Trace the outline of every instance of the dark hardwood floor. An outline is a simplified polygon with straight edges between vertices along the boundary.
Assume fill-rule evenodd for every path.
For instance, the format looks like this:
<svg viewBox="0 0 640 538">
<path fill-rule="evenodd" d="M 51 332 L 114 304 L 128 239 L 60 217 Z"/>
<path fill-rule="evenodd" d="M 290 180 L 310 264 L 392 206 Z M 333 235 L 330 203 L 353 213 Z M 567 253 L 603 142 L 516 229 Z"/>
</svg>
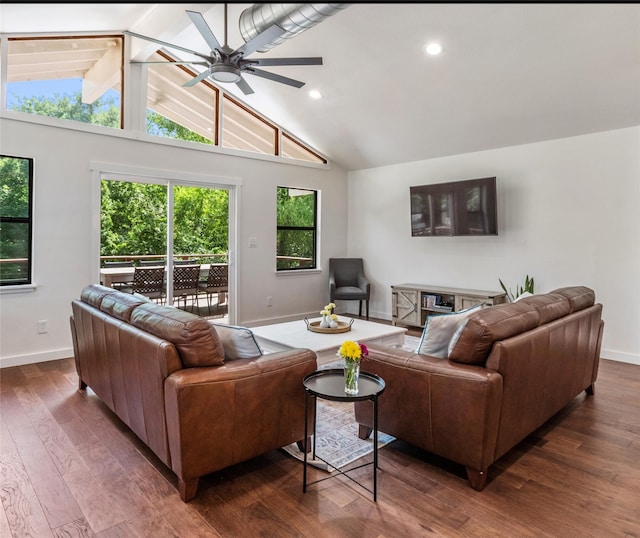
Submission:
<svg viewBox="0 0 640 538">
<path fill-rule="evenodd" d="M 380 451 L 377 504 L 372 502 L 371 495 L 349 480 L 338 478 L 310 486 L 306 494 L 302 493 L 302 464 L 278 450 L 203 478 L 196 499 L 186 505 L 179 498 L 174 477 L 91 391 L 79 392 L 72 358 L 0 370 L 0 536 L 5 537 L 192 537 L 412 537 L 416 536 L 475 537 L 640 537 L 640 366 L 602 360 L 594 397 L 580 395 L 565 409 L 490 468 L 488 486 L 480 493 L 469 488 L 462 468 L 396 440 Z M 358 480 L 370 485 L 370 466 L 356 472 Z"/>
</svg>

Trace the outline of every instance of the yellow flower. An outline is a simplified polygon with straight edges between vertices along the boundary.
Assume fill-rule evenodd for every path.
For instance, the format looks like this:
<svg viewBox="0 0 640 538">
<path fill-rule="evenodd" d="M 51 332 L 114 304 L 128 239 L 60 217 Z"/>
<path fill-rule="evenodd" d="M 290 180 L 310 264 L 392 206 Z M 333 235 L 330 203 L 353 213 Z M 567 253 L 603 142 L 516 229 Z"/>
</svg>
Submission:
<svg viewBox="0 0 640 538">
<path fill-rule="evenodd" d="M 332 303 L 332 302 L 325 306 L 325 309 L 333 311 L 336 307 L 335 303 Z"/>
<path fill-rule="evenodd" d="M 335 314 L 331 314 L 330 317 L 330 319 L 334 320 L 338 320 L 338 316 Z"/>
<path fill-rule="evenodd" d="M 320 311 L 320 315 L 325 316 L 326 316 L 330 315 L 330 311 L 326 309 L 324 309 Z"/>
<path fill-rule="evenodd" d="M 347 360 L 353 360 L 351 361 L 359 360 L 362 356 L 362 350 L 359 344 L 353 341 L 348 340 L 343 342 L 338 351 L 338 355 Z"/>
</svg>

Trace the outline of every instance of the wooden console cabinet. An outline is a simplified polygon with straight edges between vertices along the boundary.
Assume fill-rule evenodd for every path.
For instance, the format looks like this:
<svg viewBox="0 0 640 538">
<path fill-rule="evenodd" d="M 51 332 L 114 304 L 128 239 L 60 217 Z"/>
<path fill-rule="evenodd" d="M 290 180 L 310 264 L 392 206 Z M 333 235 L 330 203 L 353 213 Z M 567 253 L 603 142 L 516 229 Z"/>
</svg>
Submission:
<svg viewBox="0 0 640 538">
<path fill-rule="evenodd" d="M 484 306 L 490 306 L 506 302 L 507 298 L 504 292 L 441 287 L 416 284 L 391 285 L 392 293 L 392 324 L 420 327 L 424 327 L 427 316 L 455 312 L 480 304 Z"/>
</svg>

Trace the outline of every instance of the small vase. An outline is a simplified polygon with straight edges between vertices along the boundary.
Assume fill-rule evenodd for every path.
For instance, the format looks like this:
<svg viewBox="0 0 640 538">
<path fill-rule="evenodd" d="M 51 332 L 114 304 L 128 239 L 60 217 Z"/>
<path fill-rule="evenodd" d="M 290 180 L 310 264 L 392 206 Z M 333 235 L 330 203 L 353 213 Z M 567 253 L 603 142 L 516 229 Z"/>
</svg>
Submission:
<svg viewBox="0 0 640 538">
<path fill-rule="evenodd" d="M 358 393 L 358 381 L 360 366 L 360 360 L 349 360 L 345 359 L 344 369 L 345 385 L 345 393 L 348 394 L 354 395 Z"/>
<path fill-rule="evenodd" d="M 328 328 L 329 326 L 329 320 L 328 316 L 323 316 L 321 321 L 320 322 L 319 327 L 322 328 Z"/>
<path fill-rule="evenodd" d="M 332 328 L 337 328 L 339 326 L 337 321 L 335 320 L 331 320 L 329 323 L 329 327 Z"/>
</svg>

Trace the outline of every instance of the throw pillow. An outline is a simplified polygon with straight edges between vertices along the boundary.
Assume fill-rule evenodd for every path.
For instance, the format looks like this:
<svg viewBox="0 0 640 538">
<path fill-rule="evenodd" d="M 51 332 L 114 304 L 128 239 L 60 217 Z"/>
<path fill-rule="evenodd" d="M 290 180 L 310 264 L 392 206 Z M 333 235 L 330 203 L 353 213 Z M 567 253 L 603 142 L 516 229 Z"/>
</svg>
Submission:
<svg viewBox="0 0 640 538">
<path fill-rule="evenodd" d="M 224 361 L 231 360 L 249 358 L 254 358 L 262 355 L 263 353 L 256 340 L 253 333 L 250 329 L 243 327 L 210 322 L 218 335 L 224 349 Z"/>
<path fill-rule="evenodd" d="M 465 321 L 468 316 L 482 308 L 482 304 L 477 305 L 461 311 L 447 314 L 428 316 L 426 322 L 416 353 L 424 354 L 443 359 L 448 357 L 449 345 L 456 332 L 456 329 Z"/>
<path fill-rule="evenodd" d="M 131 325 L 174 344 L 181 358 L 184 367 L 194 367 L 217 366 L 224 364 L 224 349 L 216 333 L 205 319 L 191 313 L 169 306 L 163 306 L 153 303 L 145 302 L 136 307 L 131 314 Z"/>
</svg>

